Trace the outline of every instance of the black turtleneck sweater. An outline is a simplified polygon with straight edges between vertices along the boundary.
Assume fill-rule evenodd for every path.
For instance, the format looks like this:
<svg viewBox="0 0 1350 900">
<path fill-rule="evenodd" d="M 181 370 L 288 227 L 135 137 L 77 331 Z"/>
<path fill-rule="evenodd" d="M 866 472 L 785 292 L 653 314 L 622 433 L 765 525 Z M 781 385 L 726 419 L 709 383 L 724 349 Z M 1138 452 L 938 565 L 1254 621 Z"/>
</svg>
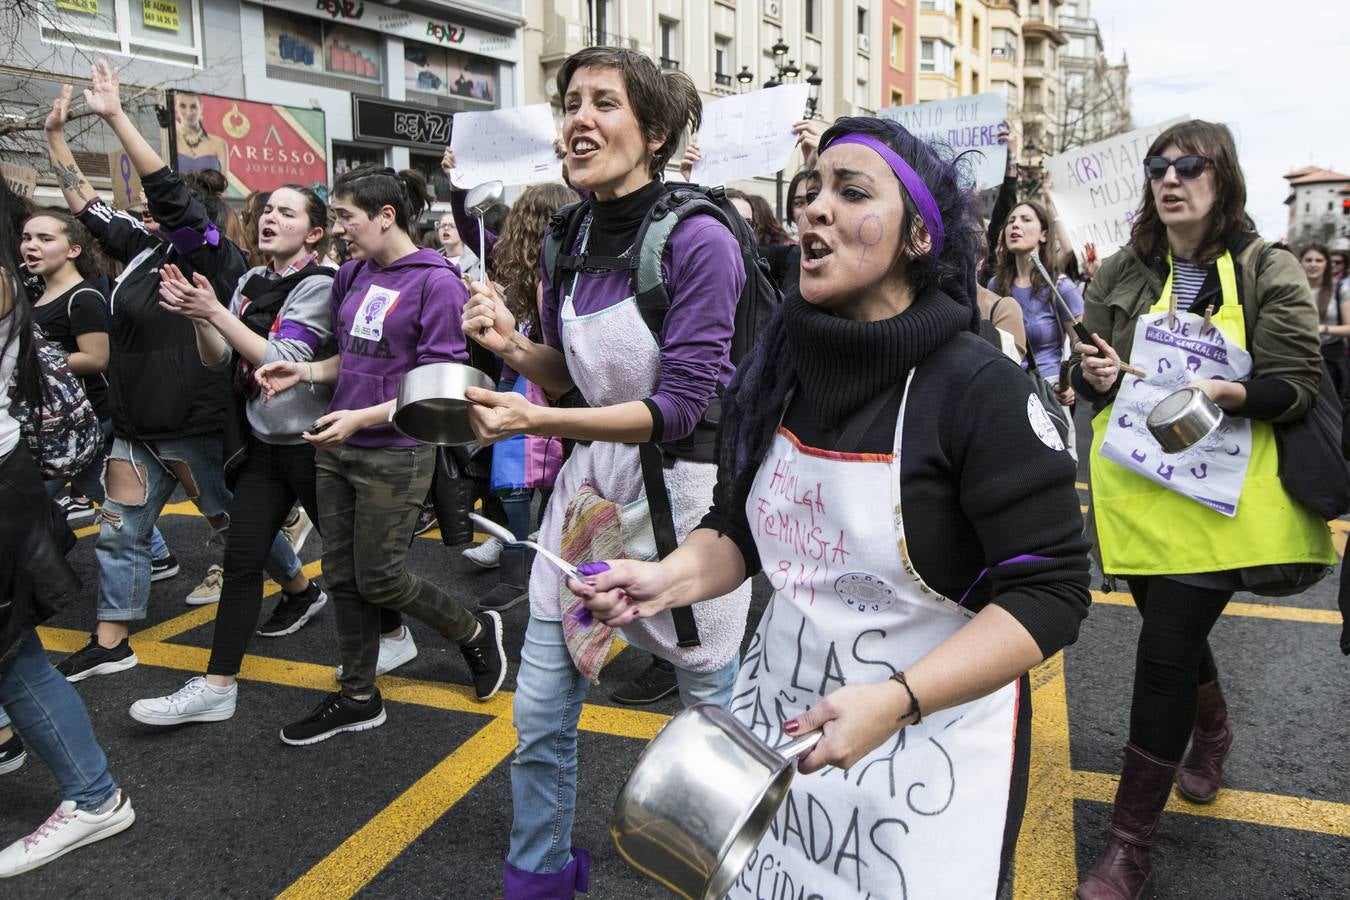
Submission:
<svg viewBox="0 0 1350 900">
<path fill-rule="evenodd" d="M 804 445 L 820 450 L 886 454 L 892 451 L 902 391 L 894 391 L 855 447 L 838 445 L 853 416 L 879 393 L 890 389 L 916 365 L 901 436 L 901 495 L 909 557 L 927 585 L 956 600 L 970 591 L 965 606 L 976 611 L 991 602 L 1005 608 L 1029 631 L 1046 657 L 1075 640 L 1090 601 L 1088 558 L 1072 460 L 1064 450 L 1052 450 L 1033 432 L 1026 407 L 1032 390 L 1024 372 L 999 351 L 967 329 L 968 309 L 938 293 L 922 298 L 900 315 L 882 322 L 850 322 L 810 306 L 798 297 L 785 298 L 785 328 L 798 383 L 782 423 Z M 729 503 L 730 475 L 720 470 L 713 508 L 702 524 L 730 535 L 742 552 L 748 574 L 763 568 L 745 508 Z M 856 502 L 875 506 L 878 526 L 890 523 L 889 497 L 859 497 Z M 1043 561 L 1000 564 L 1024 556 L 1044 557 Z"/>
</svg>

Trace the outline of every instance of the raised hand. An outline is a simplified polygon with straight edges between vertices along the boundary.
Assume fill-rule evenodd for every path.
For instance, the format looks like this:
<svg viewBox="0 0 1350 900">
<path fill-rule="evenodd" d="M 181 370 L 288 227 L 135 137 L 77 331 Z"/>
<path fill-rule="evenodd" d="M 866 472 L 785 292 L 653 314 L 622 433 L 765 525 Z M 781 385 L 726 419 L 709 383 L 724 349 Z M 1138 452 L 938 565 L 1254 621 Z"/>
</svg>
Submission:
<svg viewBox="0 0 1350 900">
<path fill-rule="evenodd" d="M 83 91 L 84 98 L 90 110 L 105 120 L 111 119 L 123 113 L 120 97 L 119 69 L 110 66 L 106 59 L 100 58 L 91 68 L 92 86 Z"/>
<path fill-rule="evenodd" d="M 701 152 L 698 143 L 691 141 L 687 147 L 682 157 L 679 169 L 683 180 L 687 182 L 692 181 L 692 170 L 695 165 L 701 158 Z"/>
<path fill-rule="evenodd" d="M 816 120 L 800 120 L 792 125 L 792 132 L 798 136 L 798 146 L 802 149 L 804 164 L 807 168 L 814 166 L 823 130 L 823 123 Z"/>
<path fill-rule="evenodd" d="M 69 106 L 72 95 L 72 86 L 67 84 L 62 86 L 60 93 L 52 102 L 52 107 L 44 123 L 44 128 L 47 133 L 56 134 L 62 133 L 69 117 Z"/>
<path fill-rule="evenodd" d="M 509 348 L 516 331 L 516 320 L 494 285 L 490 280 L 485 282 L 469 281 L 470 296 L 462 315 L 462 328 L 465 335 L 496 355 L 503 355 Z"/>
<path fill-rule="evenodd" d="M 443 171 L 448 177 L 450 173 L 455 167 L 455 156 L 453 151 L 447 146 L 444 151 L 440 165 Z"/>
</svg>

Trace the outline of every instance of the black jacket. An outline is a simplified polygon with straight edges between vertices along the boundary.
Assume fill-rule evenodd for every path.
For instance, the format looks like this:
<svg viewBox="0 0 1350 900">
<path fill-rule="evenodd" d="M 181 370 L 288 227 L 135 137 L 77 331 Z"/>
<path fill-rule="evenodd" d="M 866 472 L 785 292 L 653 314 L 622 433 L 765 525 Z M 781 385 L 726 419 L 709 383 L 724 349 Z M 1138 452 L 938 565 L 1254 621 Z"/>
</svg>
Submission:
<svg viewBox="0 0 1350 900">
<path fill-rule="evenodd" d="M 0 675 L 6 670 L 22 636 L 54 615 L 77 595 L 81 583 L 64 556 L 76 543 L 62 510 L 47 496 L 39 470 L 21 439 L 14 450 L 0 460 Z"/>
<path fill-rule="evenodd" d="M 149 440 L 189 436 L 220 430 L 229 389 L 229 375 L 209 369 L 200 362 L 193 325 L 188 318 L 162 310 L 159 304 L 160 267 L 174 262 L 190 280 L 195 271 L 207 277 L 221 302 L 226 304 L 248 266 L 242 252 L 212 225 L 203 206 L 193 198 L 177 174 L 166 168 L 143 179 L 142 184 L 162 238 L 150 234 L 135 217 L 110 209 L 101 200 L 92 201 L 79 216 L 109 255 L 128 265 L 111 294 L 110 360 L 107 375 L 115 435 L 127 439 Z"/>
<path fill-rule="evenodd" d="M 963 333 L 933 352 L 917 368 L 910 390 L 901 443 L 901 488 L 909 555 L 924 582 L 947 598 L 958 599 L 969 593 L 964 606 L 975 611 L 990 603 L 1002 606 L 1028 630 L 1046 657 L 1075 640 L 1090 603 L 1088 549 L 1075 484 L 1075 465 L 1065 450 L 1053 451 L 1037 437 L 1029 422 L 1027 404 L 1031 391 L 1024 373 L 1002 353 L 973 333 Z M 701 525 L 722 530 L 738 544 L 750 575 L 762 568 L 744 506 L 730 508 L 725 472 L 720 472 L 712 510 Z M 847 423 L 830 432 L 821 431 L 804 391 L 797 391 L 782 422 L 805 446 L 834 451 Z M 852 452 L 891 453 L 900 401 L 897 390 Z M 1043 561 L 999 565 L 1023 555 L 1043 557 Z M 888 515 L 887 504 L 871 497 L 879 516 Z"/>
</svg>

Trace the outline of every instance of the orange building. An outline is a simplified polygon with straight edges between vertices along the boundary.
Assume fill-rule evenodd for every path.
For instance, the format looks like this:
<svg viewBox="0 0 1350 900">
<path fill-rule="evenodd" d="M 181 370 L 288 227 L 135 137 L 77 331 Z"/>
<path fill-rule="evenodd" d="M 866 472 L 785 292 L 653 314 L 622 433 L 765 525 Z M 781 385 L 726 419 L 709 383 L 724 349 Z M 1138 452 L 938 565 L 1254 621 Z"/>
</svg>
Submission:
<svg viewBox="0 0 1350 900">
<path fill-rule="evenodd" d="M 880 29 L 878 49 L 884 54 L 881 67 L 881 95 L 877 103 L 878 108 L 917 103 L 917 78 L 918 62 L 916 50 L 918 46 L 917 23 L 917 10 L 920 0 L 882 0 L 872 7 L 878 11 L 877 19 Z"/>
</svg>

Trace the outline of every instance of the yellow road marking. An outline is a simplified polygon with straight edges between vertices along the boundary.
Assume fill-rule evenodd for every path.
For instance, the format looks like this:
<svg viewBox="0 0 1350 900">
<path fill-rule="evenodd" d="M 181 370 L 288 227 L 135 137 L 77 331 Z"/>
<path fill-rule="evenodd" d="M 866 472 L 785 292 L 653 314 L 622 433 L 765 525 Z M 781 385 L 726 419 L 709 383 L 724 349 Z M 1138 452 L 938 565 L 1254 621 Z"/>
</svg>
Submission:
<svg viewBox="0 0 1350 900">
<path fill-rule="evenodd" d="M 1213 803 L 1205 805 L 1194 804 L 1174 793 L 1166 806 L 1168 812 L 1325 834 L 1350 838 L 1350 804 L 1299 797 L 1223 788 Z M 1072 775 L 1073 794 L 1076 798 L 1104 803 L 1113 803 L 1118 782 L 1118 776 L 1095 772 L 1075 771 Z"/>
<path fill-rule="evenodd" d="M 1071 896 L 1078 882 L 1075 857 L 1074 812 L 1070 789 L 1070 770 L 1069 725 L 1062 652 L 1041 663 L 1031 674 L 1033 715 L 1031 761 L 1027 805 L 1018 842 L 1013 890 L 1014 900 Z"/>
<path fill-rule="evenodd" d="M 508 719 L 498 718 L 490 722 L 420 779 L 282 893 L 283 900 L 315 900 L 355 895 L 508 756 L 515 747 L 516 734 Z"/>
<path fill-rule="evenodd" d="M 1223 615 L 1274 619 L 1306 623 L 1336 625 L 1342 624 L 1339 611 L 1272 604 L 1243 602 L 1229 602 L 1224 611 Z M 1094 604 L 1099 603 L 1109 605 L 1133 607 L 1133 601 L 1128 593 L 1118 592 L 1108 594 L 1093 590 L 1092 599 Z"/>
<path fill-rule="evenodd" d="M 386 674 L 377 680 L 385 701 L 405 703 L 455 712 L 510 718 L 514 693 L 502 691 L 485 703 L 477 702 L 470 686 L 403 678 Z M 244 657 L 239 679 L 319 691 L 335 691 L 337 687 L 332 666 L 248 654 Z M 623 737 L 648 738 L 656 732 L 668 716 L 639 710 L 588 705 L 583 708 L 580 729 Z M 204 672 L 210 655 L 210 649 L 143 639 L 133 634 L 130 642 L 141 663 L 150 666 L 194 673 Z M 88 633 L 73 629 L 39 627 L 38 632 L 46 649 L 55 652 L 73 652 L 88 643 Z"/>
</svg>

